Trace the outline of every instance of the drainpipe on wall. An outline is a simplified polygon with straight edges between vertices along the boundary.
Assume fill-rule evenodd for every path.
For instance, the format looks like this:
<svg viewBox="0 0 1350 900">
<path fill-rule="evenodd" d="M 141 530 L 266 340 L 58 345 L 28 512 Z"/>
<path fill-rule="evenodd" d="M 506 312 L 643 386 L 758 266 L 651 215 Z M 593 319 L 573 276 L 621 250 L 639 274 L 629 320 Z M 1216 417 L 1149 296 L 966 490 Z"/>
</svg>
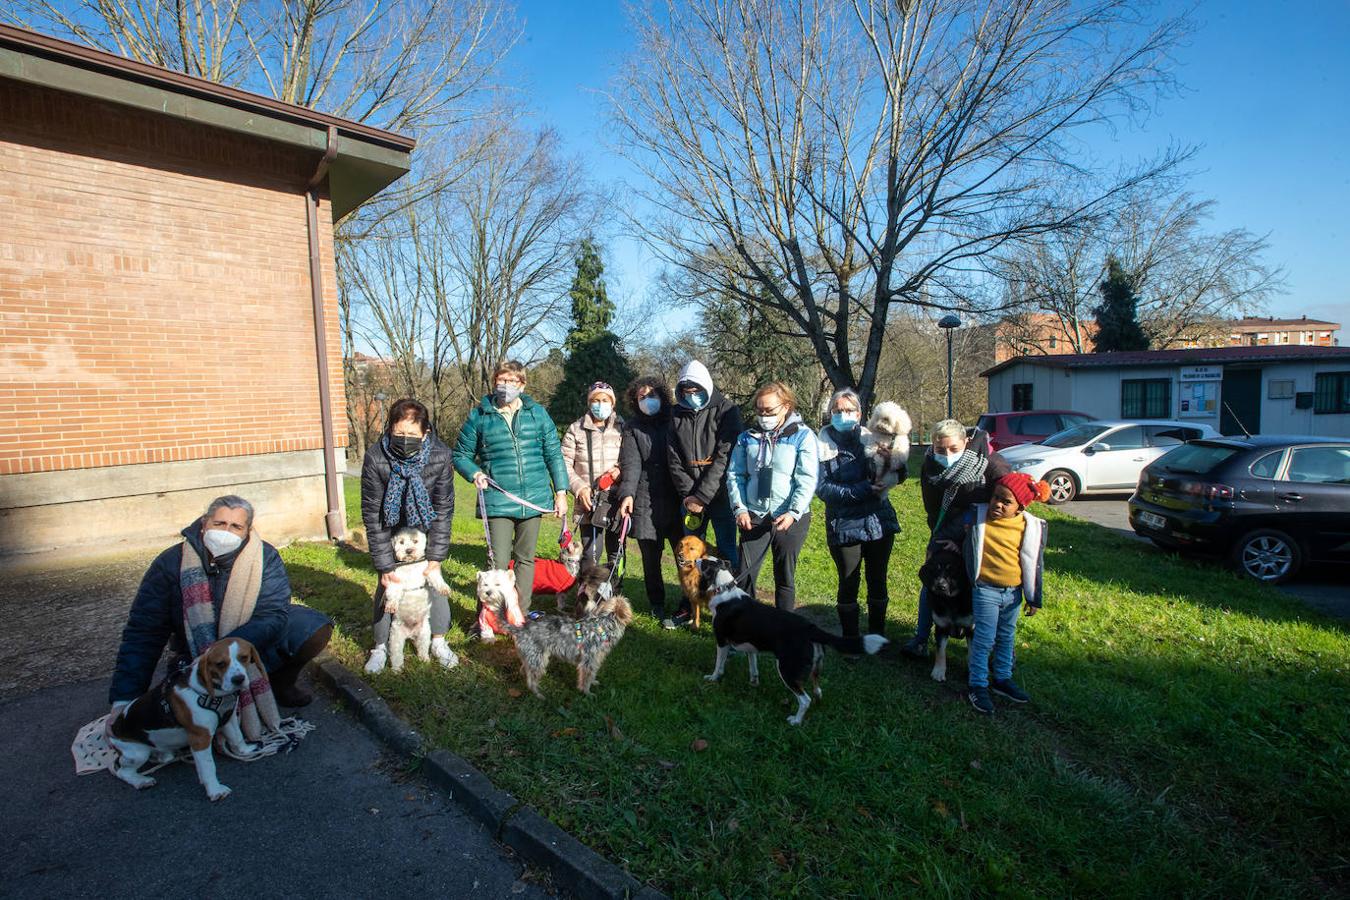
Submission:
<svg viewBox="0 0 1350 900">
<path fill-rule="evenodd" d="M 322 275 L 318 224 L 319 189 L 337 152 L 337 128 L 330 125 L 327 130 L 326 150 L 307 186 L 305 194 L 312 301 L 325 473 L 324 477 L 327 505 L 325 524 L 328 538 L 335 540 L 344 538 L 344 519 L 336 445 L 332 421 L 332 405 L 326 343 L 326 330 L 322 291 Z"/>
</svg>

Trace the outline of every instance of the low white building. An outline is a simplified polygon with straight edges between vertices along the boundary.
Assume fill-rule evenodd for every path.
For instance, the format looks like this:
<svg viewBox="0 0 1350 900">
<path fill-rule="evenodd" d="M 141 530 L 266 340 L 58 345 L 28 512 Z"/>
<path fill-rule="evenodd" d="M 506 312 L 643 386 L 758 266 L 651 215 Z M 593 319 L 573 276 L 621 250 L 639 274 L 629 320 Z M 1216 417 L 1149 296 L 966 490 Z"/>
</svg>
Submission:
<svg viewBox="0 0 1350 900">
<path fill-rule="evenodd" d="M 1350 437 L 1350 347 L 1278 346 L 1238 347 L 1017 357 L 980 373 L 988 380 L 988 411 L 1072 410 L 1104 419 L 1181 419 L 1209 425 L 1226 434 L 1258 433 Z"/>
</svg>

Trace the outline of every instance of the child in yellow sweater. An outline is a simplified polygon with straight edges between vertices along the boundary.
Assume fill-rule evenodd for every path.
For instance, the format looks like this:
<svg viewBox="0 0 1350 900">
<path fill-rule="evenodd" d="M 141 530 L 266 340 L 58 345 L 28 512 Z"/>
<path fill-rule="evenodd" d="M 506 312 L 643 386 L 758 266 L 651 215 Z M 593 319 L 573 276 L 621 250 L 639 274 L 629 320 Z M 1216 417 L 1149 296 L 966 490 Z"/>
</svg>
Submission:
<svg viewBox="0 0 1350 900">
<path fill-rule="evenodd" d="M 1024 600 L 1027 615 L 1034 615 L 1042 604 L 1042 573 L 1046 532 L 1045 521 L 1025 511 L 1032 501 L 1048 499 L 1048 486 L 1019 471 L 1001 477 L 993 486 L 990 503 L 975 506 L 969 511 L 964 555 L 973 588 L 972 604 L 974 627 L 969 649 L 969 700 L 978 713 L 991 714 L 994 710 L 991 691 L 1019 705 L 1031 698 L 1012 680 L 1016 626 Z M 990 654 L 993 653 L 993 677 L 990 681 Z"/>
</svg>

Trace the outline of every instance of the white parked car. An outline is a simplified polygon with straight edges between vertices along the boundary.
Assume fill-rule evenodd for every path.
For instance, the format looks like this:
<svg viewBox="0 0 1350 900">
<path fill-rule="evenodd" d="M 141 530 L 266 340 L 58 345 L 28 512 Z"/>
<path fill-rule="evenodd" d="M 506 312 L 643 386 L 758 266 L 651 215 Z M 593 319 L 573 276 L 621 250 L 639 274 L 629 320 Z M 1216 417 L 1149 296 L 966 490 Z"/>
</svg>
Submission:
<svg viewBox="0 0 1350 900">
<path fill-rule="evenodd" d="M 1079 424 L 1047 437 L 1039 443 L 1017 445 L 1000 452 L 1013 468 L 1050 484 L 1050 504 L 1067 503 L 1080 493 L 1133 490 L 1144 467 L 1176 446 L 1203 437 L 1217 437 L 1218 433 L 1211 427 L 1190 422 L 1159 420 L 1101 420 Z"/>
</svg>

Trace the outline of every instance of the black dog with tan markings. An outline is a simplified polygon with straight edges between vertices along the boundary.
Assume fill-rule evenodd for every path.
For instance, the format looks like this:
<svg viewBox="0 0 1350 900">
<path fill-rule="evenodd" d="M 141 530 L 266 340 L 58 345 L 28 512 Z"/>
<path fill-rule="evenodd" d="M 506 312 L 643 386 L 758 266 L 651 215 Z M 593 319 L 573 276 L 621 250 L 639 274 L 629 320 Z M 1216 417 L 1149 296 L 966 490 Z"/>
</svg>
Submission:
<svg viewBox="0 0 1350 900">
<path fill-rule="evenodd" d="M 963 556 L 949 549 L 937 549 L 919 570 L 919 578 L 925 589 L 934 624 L 936 643 L 934 663 L 931 676 L 935 681 L 944 682 L 946 678 L 946 647 L 949 639 L 969 639 L 973 634 L 972 587 Z"/>
</svg>

